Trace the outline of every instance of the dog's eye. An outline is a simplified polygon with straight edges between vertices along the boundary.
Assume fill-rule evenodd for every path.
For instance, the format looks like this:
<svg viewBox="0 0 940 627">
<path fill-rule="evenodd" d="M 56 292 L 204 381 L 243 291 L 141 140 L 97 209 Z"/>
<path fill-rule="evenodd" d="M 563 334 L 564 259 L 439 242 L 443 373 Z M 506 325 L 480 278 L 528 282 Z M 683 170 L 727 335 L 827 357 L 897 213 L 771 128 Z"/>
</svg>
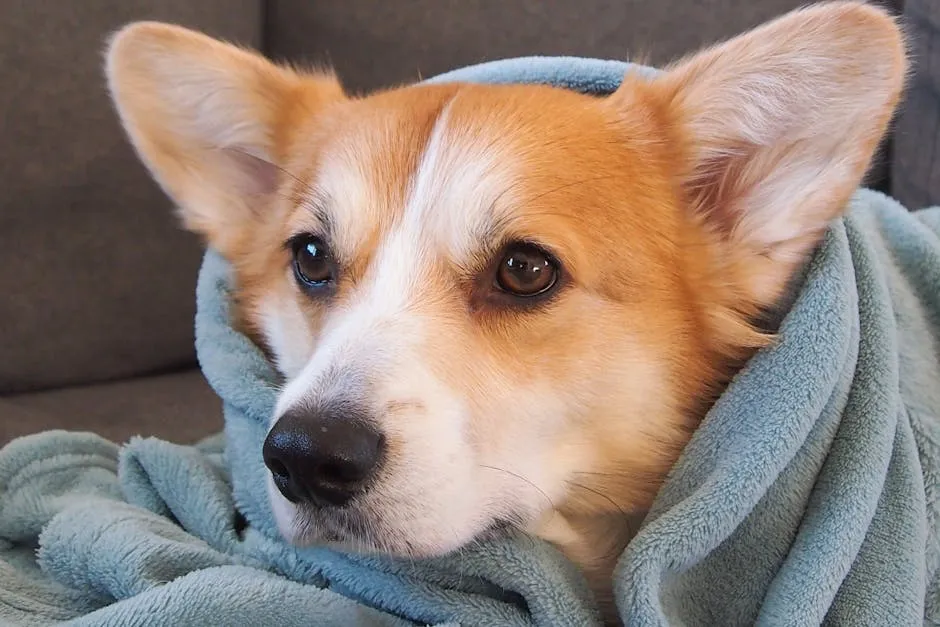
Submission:
<svg viewBox="0 0 940 627">
<path fill-rule="evenodd" d="M 556 262 L 546 253 L 536 246 L 524 243 L 517 243 L 507 248 L 500 261 L 496 274 L 496 284 L 499 289 L 505 292 L 516 296 L 527 297 L 535 296 L 546 293 L 556 284 L 558 276 L 558 268 Z"/>
<path fill-rule="evenodd" d="M 317 287 L 325 285 L 333 279 L 333 264 L 325 244 L 319 238 L 312 236 L 302 236 L 292 240 L 293 264 L 294 274 L 299 282 L 306 287 Z"/>
</svg>

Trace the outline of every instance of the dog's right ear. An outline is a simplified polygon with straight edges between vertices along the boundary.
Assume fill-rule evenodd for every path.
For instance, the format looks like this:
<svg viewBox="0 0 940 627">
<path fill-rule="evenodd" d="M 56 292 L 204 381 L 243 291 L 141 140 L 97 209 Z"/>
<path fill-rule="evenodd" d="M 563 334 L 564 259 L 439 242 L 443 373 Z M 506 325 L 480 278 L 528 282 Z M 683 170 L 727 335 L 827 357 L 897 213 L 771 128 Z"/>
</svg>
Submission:
<svg viewBox="0 0 940 627">
<path fill-rule="evenodd" d="M 110 91 L 123 125 L 138 155 L 180 210 L 186 227 L 203 236 L 224 255 L 234 250 L 245 233 L 271 203 L 280 186 L 283 163 L 291 129 L 304 117 L 344 97 L 341 86 L 332 74 L 302 74 L 273 64 L 259 55 L 181 27 L 151 22 L 138 22 L 125 27 L 112 37 L 106 55 L 106 71 Z"/>
</svg>

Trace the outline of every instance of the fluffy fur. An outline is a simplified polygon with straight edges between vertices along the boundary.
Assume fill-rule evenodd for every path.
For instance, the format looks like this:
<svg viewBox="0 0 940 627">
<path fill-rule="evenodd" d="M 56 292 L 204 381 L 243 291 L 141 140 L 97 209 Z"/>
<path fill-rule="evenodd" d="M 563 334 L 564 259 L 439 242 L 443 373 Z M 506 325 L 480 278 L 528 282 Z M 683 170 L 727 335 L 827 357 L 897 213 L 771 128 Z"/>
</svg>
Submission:
<svg viewBox="0 0 940 627">
<path fill-rule="evenodd" d="M 885 12 L 858 2 L 812 6 L 676 63 L 653 81 L 627 76 L 617 93 L 600 99 L 548 87 L 468 85 L 408 86 L 359 97 L 348 97 L 332 74 L 279 67 L 253 53 L 172 25 L 136 22 L 115 34 L 107 54 L 107 75 L 120 118 L 141 158 L 179 207 L 185 224 L 228 258 L 235 270 L 238 322 L 270 355 L 286 379 L 272 423 L 296 403 L 354 401 L 374 411 L 389 442 L 388 461 L 374 487 L 344 508 L 317 511 L 291 504 L 272 488 L 272 505 L 285 538 L 295 543 L 336 542 L 355 548 L 415 556 L 442 554 L 468 544 L 502 523 L 528 529 L 556 543 L 583 567 L 601 598 L 608 599 L 613 564 L 697 424 L 733 372 L 769 338 L 757 325 L 857 187 L 896 106 L 906 72 L 902 32 Z M 554 297 L 536 307 L 507 306 L 488 299 L 484 274 L 503 243 L 514 240 L 537 242 L 560 260 L 562 284 Z M 330 298 L 312 298 L 297 287 L 285 241 L 297 233 L 315 233 L 327 240 L 340 273 Z"/>
</svg>

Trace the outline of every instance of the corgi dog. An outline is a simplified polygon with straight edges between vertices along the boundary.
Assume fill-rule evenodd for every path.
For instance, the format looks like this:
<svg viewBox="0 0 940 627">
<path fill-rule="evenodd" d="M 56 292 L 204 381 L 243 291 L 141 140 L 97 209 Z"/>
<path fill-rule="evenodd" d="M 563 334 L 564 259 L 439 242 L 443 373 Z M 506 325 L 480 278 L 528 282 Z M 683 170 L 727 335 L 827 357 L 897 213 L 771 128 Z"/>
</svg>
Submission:
<svg viewBox="0 0 940 627">
<path fill-rule="evenodd" d="M 672 64 L 654 76 L 626 75 L 617 91 L 603 98 L 537 85 L 417 84 L 352 97 L 330 71 L 306 71 L 273 63 L 250 51 L 171 24 L 140 22 L 126 26 L 110 39 L 105 71 L 120 120 L 143 163 L 179 209 L 183 223 L 228 260 L 233 270 L 233 322 L 265 351 L 284 379 L 263 448 L 272 512 L 285 539 L 299 545 L 318 543 L 414 558 L 442 555 L 510 527 L 551 541 L 580 567 L 603 605 L 611 611 L 611 575 L 616 561 L 692 433 L 731 377 L 773 334 L 760 324 L 860 184 L 900 98 L 907 68 L 904 34 L 890 15 L 862 2 L 834 2 L 801 9 Z"/>
</svg>

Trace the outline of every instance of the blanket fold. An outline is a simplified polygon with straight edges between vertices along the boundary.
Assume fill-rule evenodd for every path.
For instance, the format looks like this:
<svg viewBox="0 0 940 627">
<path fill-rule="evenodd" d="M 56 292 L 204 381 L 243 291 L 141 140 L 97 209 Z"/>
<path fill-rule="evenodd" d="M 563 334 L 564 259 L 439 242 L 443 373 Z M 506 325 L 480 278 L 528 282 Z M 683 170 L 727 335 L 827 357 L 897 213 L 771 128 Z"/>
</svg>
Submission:
<svg viewBox="0 0 940 627">
<path fill-rule="evenodd" d="M 859 189 L 845 218 L 835 221 L 795 289 L 779 327 L 779 340 L 748 363 L 713 407 L 676 464 L 636 537 L 621 556 L 614 580 L 618 609 L 627 625 L 940 625 L 940 208 L 911 213 L 881 194 Z M 207 625 L 596 625 L 600 619 L 582 576 L 556 549 L 537 539 L 521 536 L 494 540 L 437 560 L 407 561 L 288 546 L 279 540 L 267 499 L 261 448 L 279 380 L 258 349 L 228 324 L 229 272 L 223 259 L 209 251 L 197 287 L 197 349 L 203 373 L 224 402 L 225 433 L 190 447 L 139 437 L 120 447 L 93 434 L 53 431 L 16 440 L 0 450 L 0 623 L 20 625 Z M 653 71 L 617 62 L 568 58 L 527 58 L 484 64 L 440 76 L 431 81 L 539 82 L 603 96 L 615 89 L 627 69 Z"/>
</svg>

